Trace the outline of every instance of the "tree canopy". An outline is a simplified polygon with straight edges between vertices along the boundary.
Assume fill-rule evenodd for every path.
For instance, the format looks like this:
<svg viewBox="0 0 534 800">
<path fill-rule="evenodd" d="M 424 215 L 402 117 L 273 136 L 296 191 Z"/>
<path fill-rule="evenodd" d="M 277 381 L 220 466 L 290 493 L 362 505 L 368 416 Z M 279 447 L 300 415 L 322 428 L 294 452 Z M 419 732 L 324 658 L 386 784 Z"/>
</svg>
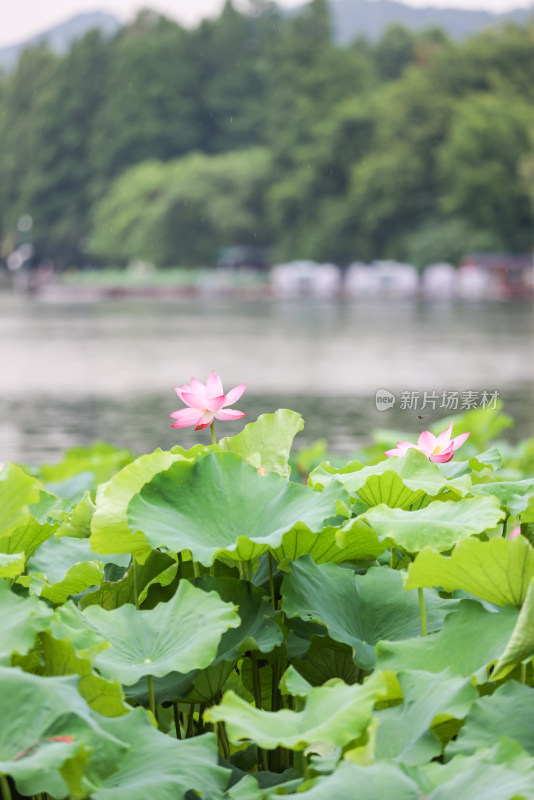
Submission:
<svg viewBox="0 0 534 800">
<path fill-rule="evenodd" d="M 23 53 L 15 72 L 0 77 L 0 258 L 18 245 L 17 219 L 31 213 L 37 257 L 51 257 L 65 265 L 89 259 L 120 266 L 139 256 L 159 266 L 211 264 L 222 245 L 268 246 L 276 259 L 313 258 L 341 263 L 385 257 L 410 260 L 420 266 L 431 261 L 455 260 L 476 248 L 520 252 L 532 247 L 534 238 L 533 172 L 534 26 L 495 28 L 456 44 L 437 28 L 415 33 L 395 25 L 376 44 L 360 39 L 342 47 L 333 40 L 327 0 L 315 0 L 288 15 L 266 0 L 250 3 L 248 11 L 239 11 L 228 1 L 219 16 L 189 30 L 149 10 L 109 39 L 94 31 L 74 43 L 66 56 L 57 57 L 41 46 Z"/>
</svg>

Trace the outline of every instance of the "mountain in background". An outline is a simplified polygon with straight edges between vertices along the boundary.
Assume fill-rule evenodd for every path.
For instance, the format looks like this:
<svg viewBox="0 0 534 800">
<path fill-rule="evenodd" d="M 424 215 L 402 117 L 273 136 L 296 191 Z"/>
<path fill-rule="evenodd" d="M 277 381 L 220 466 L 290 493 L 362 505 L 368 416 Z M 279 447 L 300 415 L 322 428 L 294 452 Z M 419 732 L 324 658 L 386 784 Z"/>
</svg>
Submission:
<svg viewBox="0 0 534 800">
<path fill-rule="evenodd" d="M 497 14 L 486 11 L 470 10 L 456 8 L 414 7 L 395 0 L 330 0 L 333 12 L 334 28 L 337 40 L 345 45 L 357 36 L 363 36 L 372 40 L 377 40 L 390 25 L 399 24 L 414 31 L 432 27 L 441 27 L 452 39 L 463 39 L 485 28 L 508 23 L 524 24 L 530 19 L 534 18 L 534 6 Z"/>
<path fill-rule="evenodd" d="M 51 50 L 59 54 L 66 53 L 73 41 L 84 36 L 91 29 L 98 29 L 105 35 L 113 35 L 121 25 L 120 21 L 112 14 L 101 11 L 96 11 L 77 15 L 21 43 L 0 49 L 0 69 L 8 71 L 16 67 L 19 56 L 23 50 L 46 43 Z"/>
<path fill-rule="evenodd" d="M 395 0 L 330 0 L 332 8 L 335 36 L 340 43 L 347 44 L 359 35 L 376 41 L 390 25 L 399 24 L 413 30 L 419 30 L 431 27 L 440 27 L 455 39 L 463 39 L 485 28 L 512 22 L 518 24 L 523 24 L 534 17 L 534 6 L 498 14 L 489 12 L 454 8 L 414 7 Z M 122 24 L 113 14 L 99 11 L 80 14 L 19 44 L 0 49 L 0 69 L 8 71 L 15 67 L 21 52 L 25 49 L 46 43 L 50 49 L 59 54 L 65 53 L 75 39 L 80 38 L 91 29 L 97 28 L 105 35 L 113 35 Z M 287 13 L 296 13 L 296 8 Z"/>
</svg>

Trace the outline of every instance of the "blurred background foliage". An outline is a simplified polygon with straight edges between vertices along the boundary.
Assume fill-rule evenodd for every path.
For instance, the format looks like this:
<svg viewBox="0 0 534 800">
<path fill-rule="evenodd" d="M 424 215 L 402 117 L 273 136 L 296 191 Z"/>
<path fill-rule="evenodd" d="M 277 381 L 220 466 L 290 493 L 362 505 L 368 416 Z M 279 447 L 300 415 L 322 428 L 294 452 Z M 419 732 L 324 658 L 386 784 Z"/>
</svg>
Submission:
<svg viewBox="0 0 534 800">
<path fill-rule="evenodd" d="M 327 0 L 313 0 L 295 14 L 282 14 L 275 4 L 259 0 L 244 14 L 227 2 L 220 16 L 189 29 L 147 10 L 109 39 L 93 30 L 60 57 L 41 47 L 24 51 L 15 71 L 0 76 L 0 237 L 4 254 L 17 244 L 16 223 L 21 214 L 32 214 L 37 254 L 64 266 L 99 262 L 121 266 L 138 257 L 160 266 L 213 264 L 218 248 L 235 244 L 268 247 L 276 260 L 307 258 L 342 263 L 390 256 L 422 266 L 433 261 L 458 261 L 464 253 L 479 250 L 522 252 L 534 244 L 534 25 L 493 28 L 457 43 L 436 28 L 416 33 L 395 25 L 375 43 L 360 38 L 343 47 L 334 41 Z"/>
</svg>

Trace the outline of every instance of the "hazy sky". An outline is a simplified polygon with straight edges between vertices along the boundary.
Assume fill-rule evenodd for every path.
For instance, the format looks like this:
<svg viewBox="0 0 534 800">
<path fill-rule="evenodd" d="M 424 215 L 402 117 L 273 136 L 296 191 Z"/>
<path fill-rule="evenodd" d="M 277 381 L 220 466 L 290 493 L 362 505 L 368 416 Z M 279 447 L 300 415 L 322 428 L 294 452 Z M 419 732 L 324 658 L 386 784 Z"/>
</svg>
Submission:
<svg viewBox="0 0 534 800">
<path fill-rule="evenodd" d="M 131 18 L 140 7 L 151 7 L 179 20 L 185 24 L 194 24 L 203 16 L 217 14 L 225 0 L 24 0 L 0 0 L 0 47 L 17 43 L 79 13 L 100 9 L 110 11 L 123 20 Z M 434 5 L 493 10 L 506 10 L 518 7 L 531 5 L 532 0 L 403 0 L 413 5 L 423 6 Z M 290 6 L 299 5 L 303 0 L 279 0 L 279 5 Z"/>
</svg>

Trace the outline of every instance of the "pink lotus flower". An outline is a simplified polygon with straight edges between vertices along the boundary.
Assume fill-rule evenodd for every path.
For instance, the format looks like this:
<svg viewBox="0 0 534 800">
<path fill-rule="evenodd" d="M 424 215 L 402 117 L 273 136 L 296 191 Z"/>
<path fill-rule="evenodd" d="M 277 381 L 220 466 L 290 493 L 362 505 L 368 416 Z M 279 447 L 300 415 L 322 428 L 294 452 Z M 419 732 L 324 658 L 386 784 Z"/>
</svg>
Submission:
<svg viewBox="0 0 534 800">
<path fill-rule="evenodd" d="M 452 458 L 455 450 L 459 448 L 469 437 L 470 433 L 465 433 L 451 439 L 453 424 L 452 421 L 448 428 L 437 436 L 428 431 L 424 431 L 420 434 L 417 445 L 409 442 L 397 442 L 397 448 L 386 451 L 385 455 L 389 457 L 394 456 L 403 456 L 409 448 L 418 450 L 426 455 L 431 461 L 443 463 L 450 461 Z"/>
<path fill-rule="evenodd" d="M 520 526 L 517 526 L 511 530 L 507 538 L 511 541 L 515 540 L 517 537 L 521 535 L 521 531 Z"/>
<path fill-rule="evenodd" d="M 215 419 L 223 421 L 236 420 L 244 416 L 244 412 L 225 408 L 235 403 L 242 395 L 246 387 L 245 382 L 230 390 L 225 396 L 219 375 L 212 371 L 208 377 L 205 385 L 195 378 L 191 378 L 191 384 L 174 387 L 178 396 L 189 408 L 182 409 L 171 413 L 170 417 L 176 420 L 171 427 L 176 428 L 195 426 L 195 430 L 201 430 L 211 425 Z"/>
</svg>

